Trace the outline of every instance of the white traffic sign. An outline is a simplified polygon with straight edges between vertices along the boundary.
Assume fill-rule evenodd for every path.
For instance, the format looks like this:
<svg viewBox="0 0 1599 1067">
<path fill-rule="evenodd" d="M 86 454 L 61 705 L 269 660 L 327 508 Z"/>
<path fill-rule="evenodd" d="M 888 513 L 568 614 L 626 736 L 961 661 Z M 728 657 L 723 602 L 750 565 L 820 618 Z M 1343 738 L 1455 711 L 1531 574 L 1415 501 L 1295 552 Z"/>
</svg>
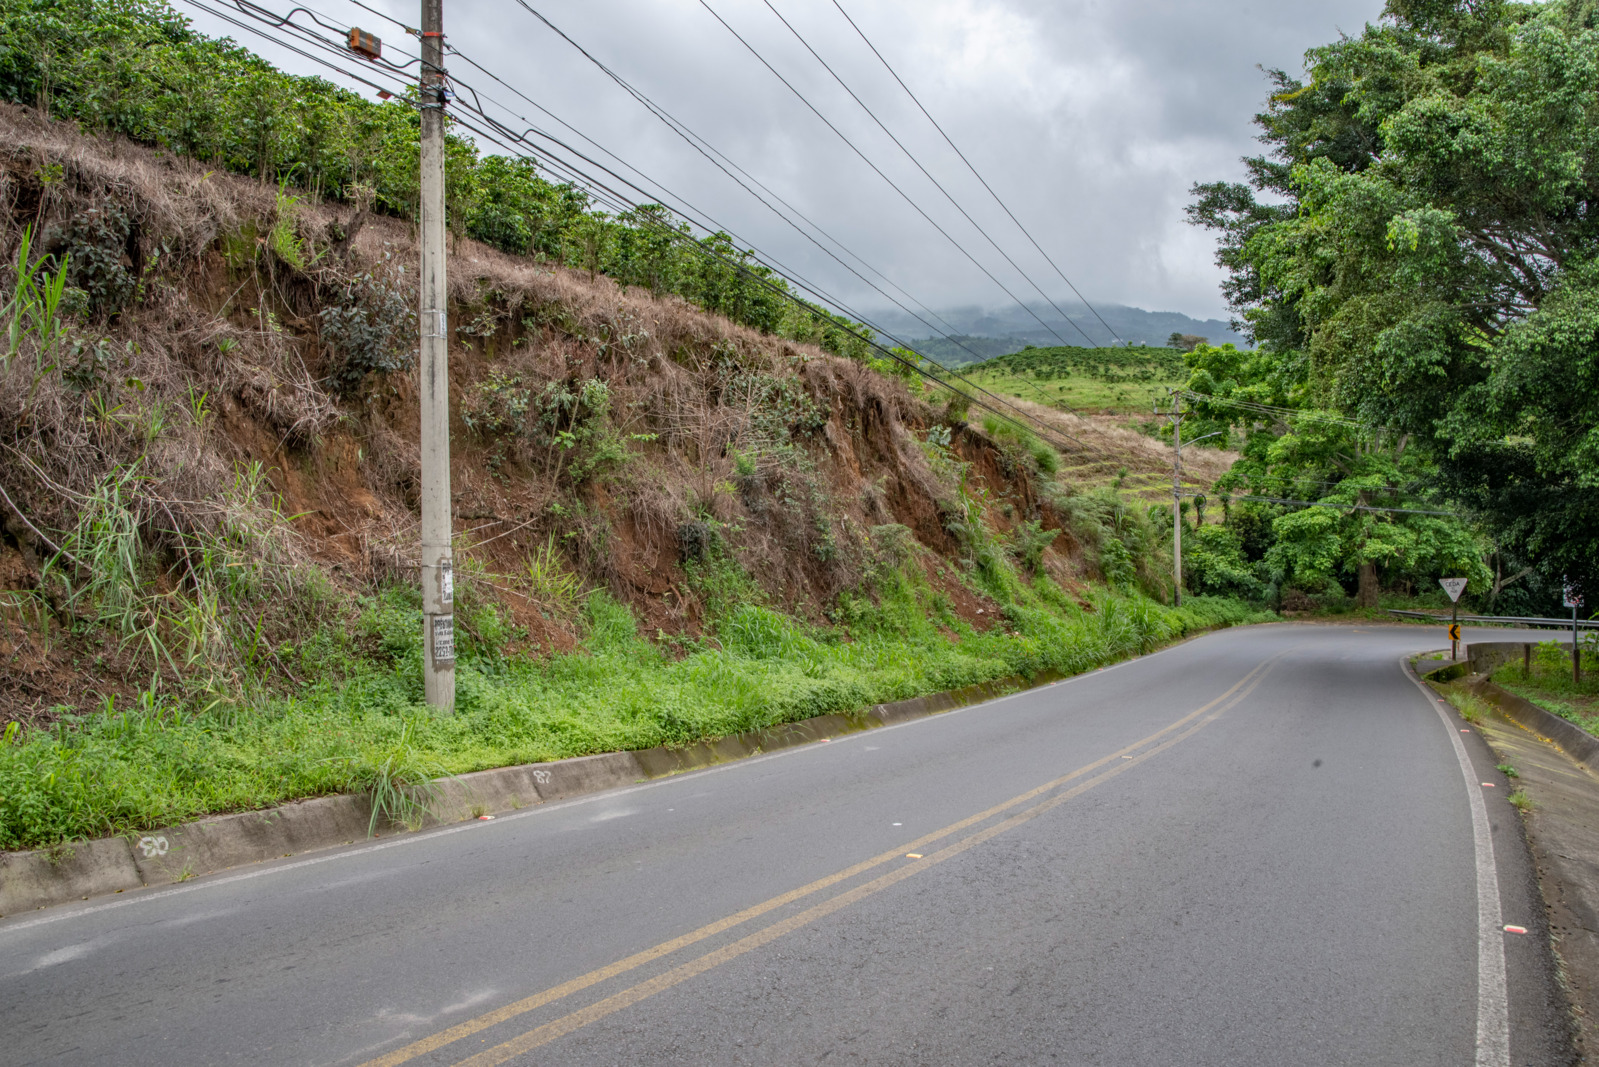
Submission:
<svg viewBox="0 0 1599 1067">
<path fill-rule="evenodd" d="M 1582 599 L 1576 587 L 1566 584 L 1563 588 L 1563 603 L 1565 607 L 1572 608 L 1578 608 L 1582 606 Z"/>
<path fill-rule="evenodd" d="M 1468 578 L 1440 578 L 1440 584 L 1449 596 L 1452 602 L 1458 602 L 1459 598 L 1467 586 Z"/>
</svg>

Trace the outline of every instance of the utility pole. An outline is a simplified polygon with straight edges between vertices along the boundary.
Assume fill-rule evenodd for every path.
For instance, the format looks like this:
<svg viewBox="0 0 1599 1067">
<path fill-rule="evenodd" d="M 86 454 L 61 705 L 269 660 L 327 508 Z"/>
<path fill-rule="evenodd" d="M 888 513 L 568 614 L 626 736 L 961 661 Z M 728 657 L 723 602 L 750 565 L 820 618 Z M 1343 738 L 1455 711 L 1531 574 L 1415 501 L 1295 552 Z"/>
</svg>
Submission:
<svg viewBox="0 0 1599 1067">
<path fill-rule="evenodd" d="M 1563 603 L 1572 609 L 1572 663 L 1574 683 L 1581 683 L 1581 651 L 1579 643 L 1578 609 L 1582 604 L 1582 598 L 1577 589 L 1569 582 L 1565 582 L 1563 592 Z"/>
<path fill-rule="evenodd" d="M 1573 624 L 1572 629 L 1572 647 L 1573 681 L 1578 685 L 1581 681 L 1581 651 L 1579 643 L 1579 635 L 1577 623 L 1577 607 L 1575 604 L 1572 609 Z"/>
<path fill-rule="evenodd" d="M 1180 606 L 1182 595 L 1182 573 L 1181 550 L 1182 546 L 1181 489 L 1181 422 L 1189 413 L 1181 410 L 1181 401 L 1178 393 L 1174 390 L 1171 395 L 1172 407 L 1170 414 L 1159 411 L 1157 401 L 1154 411 L 1155 415 L 1167 417 L 1172 422 L 1174 442 L 1173 505 L 1173 546 L 1174 606 Z"/>
<path fill-rule="evenodd" d="M 452 504 L 450 476 L 447 295 L 445 273 L 444 111 L 447 100 L 443 63 L 442 0 L 421 0 L 420 123 L 420 340 L 419 385 L 421 419 L 421 576 L 424 635 L 424 687 L 427 704 L 443 713 L 453 713 L 455 697 L 453 614 Z"/>
</svg>

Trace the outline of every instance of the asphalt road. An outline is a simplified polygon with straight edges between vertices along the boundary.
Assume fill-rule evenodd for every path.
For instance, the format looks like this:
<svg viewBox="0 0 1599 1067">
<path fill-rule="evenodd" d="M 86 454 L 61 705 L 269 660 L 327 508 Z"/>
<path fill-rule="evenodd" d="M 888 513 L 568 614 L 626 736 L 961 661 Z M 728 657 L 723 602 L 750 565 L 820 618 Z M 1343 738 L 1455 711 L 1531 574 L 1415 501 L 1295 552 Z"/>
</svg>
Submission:
<svg viewBox="0 0 1599 1067">
<path fill-rule="evenodd" d="M 1405 677 L 1400 656 L 1442 643 L 1432 629 L 1285 625 L 1223 631 L 1123 665 L 953 713 L 512 815 L 0 922 L 0 1064 L 709 1064 L 1546 1065 L 1572 1059 L 1521 825 L 1486 747 Z"/>
</svg>

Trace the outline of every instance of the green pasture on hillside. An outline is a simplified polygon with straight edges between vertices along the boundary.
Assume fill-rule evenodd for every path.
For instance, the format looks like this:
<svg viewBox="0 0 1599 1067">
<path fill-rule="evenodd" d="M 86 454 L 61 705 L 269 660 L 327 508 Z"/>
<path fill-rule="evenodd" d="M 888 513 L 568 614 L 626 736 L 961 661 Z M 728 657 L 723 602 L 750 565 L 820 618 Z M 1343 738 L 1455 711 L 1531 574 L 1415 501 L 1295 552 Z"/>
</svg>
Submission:
<svg viewBox="0 0 1599 1067">
<path fill-rule="evenodd" d="M 1143 412 L 1149 409 L 1152 399 L 1187 383 L 1188 372 L 1179 349 L 1143 347 L 1083 348 L 1061 346 L 1046 348 L 1029 348 L 966 367 L 962 373 L 984 388 L 1030 401 L 1090 412 Z"/>
</svg>

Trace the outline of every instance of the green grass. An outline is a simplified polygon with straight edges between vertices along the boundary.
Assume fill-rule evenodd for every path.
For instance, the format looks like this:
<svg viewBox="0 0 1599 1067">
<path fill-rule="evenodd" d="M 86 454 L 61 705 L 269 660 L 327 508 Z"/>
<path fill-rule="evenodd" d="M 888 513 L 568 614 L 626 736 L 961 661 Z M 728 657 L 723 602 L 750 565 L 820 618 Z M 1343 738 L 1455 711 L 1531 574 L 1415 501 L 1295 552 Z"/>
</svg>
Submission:
<svg viewBox="0 0 1599 1067">
<path fill-rule="evenodd" d="M 1099 595 L 1093 611 L 1085 611 L 1047 581 L 1014 585 L 1003 626 L 981 635 L 954 616 L 927 585 L 895 571 L 883 578 L 878 601 L 844 598 L 838 628 L 816 629 L 763 607 L 735 606 L 716 624 L 715 635 L 679 660 L 639 637 L 630 610 L 598 592 L 585 602 L 589 634 L 584 651 L 538 660 L 495 653 L 516 637 L 492 607 L 477 610 L 462 642 L 456 715 L 436 717 L 421 702 L 420 608 L 411 590 L 391 588 L 364 603 L 357 626 L 330 625 L 297 648 L 277 650 L 304 677 L 322 677 L 296 696 L 266 698 L 219 713 L 158 699 L 104 713 L 67 717 L 48 730 L 14 732 L 0 740 L 0 849 L 38 848 L 76 839 L 168 826 L 208 814 L 257 808 L 321 794 L 366 791 L 401 820 L 413 818 L 428 777 L 607 751 L 675 745 L 1019 674 L 1079 672 L 1123 658 L 1196 630 L 1261 618 L 1237 602 L 1193 597 L 1178 611 L 1139 596 Z"/>
<path fill-rule="evenodd" d="M 1461 688 L 1451 687 L 1445 691 L 1447 699 L 1458 711 L 1464 720 L 1473 724 L 1479 724 L 1487 718 L 1490 709 L 1482 699 Z"/>
<path fill-rule="evenodd" d="M 1178 351 L 1158 348 L 1052 348 L 1031 348 L 966 367 L 961 372 L 986 389 L 1040 403 L 1093 412 L 1148 413 L 1152 399 L 1187 383 L 1188 372 Z"/>
</svg>

